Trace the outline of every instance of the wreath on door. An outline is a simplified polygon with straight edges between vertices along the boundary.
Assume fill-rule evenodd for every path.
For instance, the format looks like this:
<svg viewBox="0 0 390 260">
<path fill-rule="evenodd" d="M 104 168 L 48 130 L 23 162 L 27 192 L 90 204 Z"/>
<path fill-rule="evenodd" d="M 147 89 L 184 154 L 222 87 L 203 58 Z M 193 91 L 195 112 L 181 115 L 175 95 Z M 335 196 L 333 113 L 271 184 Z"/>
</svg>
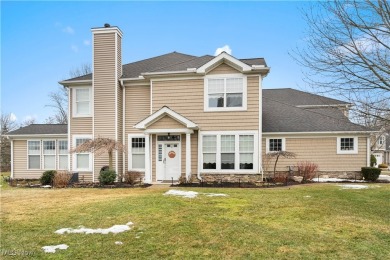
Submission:
<svg viewBox="0 0 390 260">
<path fill-rule="evenodd" d="M 176 154 L 174 151 L 170 151 L 168 154 L 169 157 L 171 158 L 175 158 Z"/>
</svg>

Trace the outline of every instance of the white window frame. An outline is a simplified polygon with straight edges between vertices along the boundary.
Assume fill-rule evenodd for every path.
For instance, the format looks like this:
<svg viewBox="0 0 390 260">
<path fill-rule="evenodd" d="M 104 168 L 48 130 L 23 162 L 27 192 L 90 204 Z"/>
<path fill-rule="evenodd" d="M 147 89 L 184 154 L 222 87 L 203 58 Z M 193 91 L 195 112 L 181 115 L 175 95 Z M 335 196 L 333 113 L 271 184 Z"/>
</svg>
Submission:
<svg viewBox="0 0 390 260">
<path fill-rule="evenodd" d="M 27 141 L 27 170 L 41 170 L 42 168 L 42 140 L 38 139 L 30 139 L 28 140 Z M 31 168 L 29 167 L 30 163 L 29 164 L 30 159 L 29 148 L 29 142 L 34 142 L 39 142 L 40 152 L 39 151 L 39 168 Z M 37 154 L 31 154 L 37 156 L 38 156 Z"/>
<path fill-rule="evenodd" d="M 236 173 L 251 174 L 258 173 L 258 165 L 259 161 L 258 148 L 259 143 L 258 140 L 258 131 L 203 131 L 200 133 L 199 144 L 199 151 L 200 149 L 199 156 L 200 159 L 199 164 L 199 168 L 201 173 L 214 173 L 219 174 Z M 235 169 L 221 169 L 221 135 L 235 135 Z M 239 135 L 253 135 L 254 137 L 253 165 L 253 169 L 240 169 L 240 162 L 239 139 Z M 216 169 L 203 169 L 203 135 L 215 135 L 217 138 L 216 161 Z"/>
<path fill-rule="evenodd" d="M 344 136 L 340 137 L 337 137 L 337 154 L 358 154 L 358 137 L 356 136 Z M 341 150 L 341 139 L 344 138 L 353 138 L 354 140 L 354 149 L 352 150 Z"/>
<path fill-rule="evenodd" d="M 385 142 L 385 136 L 381 135 L 383 136 L 380 136 L 378 139 L 378 146 L 380 147 L 384 146 Z"/>
<path fill-rule="evenodd" d="M 84 86 L 82 87 L 73 87 L 72 90 L 72 116 L 75 117 L 92 117 L 92 111 L 93 105 L 92 107 L 93 102 L 92 93 L 92 87 L 90 86 Z M 76 94 L 77 90 L 83 89 L 87 89 L 85 88 L 89 89 L 89 113 L 87 114 L 79 114 L 77 113 Z"/>
<path fill-rule="evenodd" d="M 92 170 L 92 154 L 87 152 L 85 153 L 73 153 L 72 160 L 73 160 L 72 169 L 74 171 L 78 171 L 91 172 Z M 89 156 L 89 167 L 87 168 L 77 168 L 77 154 L 88 154 Z M 73 135 L 72 142 L 73 148 L 77 147 L 76 146 L 76 139 L 92 139 L 92 135 Z M 69 147 L 69 142 L 68 145 Z"/>
<path fill-rule="evenodd" d="M 207 112 L 215 112 L 234 111 L 246 111 L 247 109 L 247 76 L 246 76 L 242 74 L 220 74 L 216 75 L 209 75 L 204 77 L 204 111 Z M 209 101 L 208 94 L 209 96 L 208 85 L 208 80 L 211 79 L 225 79 L 225 86 L 224 93 L 225 97 L 224 101 L 226 105 L 226 79 L 228 79 L 229 78 L 242 78 L 243 80 L 243 93 L 242 107 L 209 107 Z"/>
<path fill-rule="evenodd" d="M 67 162 L 66 167 L 67 168 L 60 168 L 60 156 L 67 156 L 67 161 L 69 161 L 69 141 L 66 139 L 58 139 L 57 142 L 57 147 L 56 152 L 57 150 L 57 156 L 56 154 L 58 164 L 57 165 L 58 170 L 68 170 L 68 169 L 69 166 Z M 65 141 L 67 142 L 68 152 L 67 154 L 60 154 L 60 143 L 61 141 Z"/>
<path fill-rule="evenodd" d="M 267 137 L 266 140 L 266 151 L 267 155 L 269 153 L 277 152 L 276 151 L 272 151 L 268 150 L 270 149 L 270 139 L 281 139 L 282 141 L 282 151 L 286 151 L 286 138 L 284 137 Z"/>
<path fill-rule="evenodd" d="M 57 170 L 57 143 L 55 139 L 43 139 L 41 142 L 41 146 L 42 162 L 43 162 L 42 165 L 44 170 Z M 48 142 L 49 141 L 54 142 L 55 147 L 54 152 L 54 154 L 45 154 L 44 149 L 44 142 Z M 45 157 L 47 156 L 53 156 L 54 158 L 54 168 L 45 168 Z"/>
<path fill-rule="evenodd" d="M 143 134 L 128 134 L 128 170 L 131 171 L 140 171 L 144 172 L 145 170 L 145 168 L 133 168 L 132 165 L 132 139 L 135 138 L 145 138 L 145 167 L 147 164 L 147 158 L 149 158 L 150 157 L 146 154 L 147 136 Z"/>
</svg>

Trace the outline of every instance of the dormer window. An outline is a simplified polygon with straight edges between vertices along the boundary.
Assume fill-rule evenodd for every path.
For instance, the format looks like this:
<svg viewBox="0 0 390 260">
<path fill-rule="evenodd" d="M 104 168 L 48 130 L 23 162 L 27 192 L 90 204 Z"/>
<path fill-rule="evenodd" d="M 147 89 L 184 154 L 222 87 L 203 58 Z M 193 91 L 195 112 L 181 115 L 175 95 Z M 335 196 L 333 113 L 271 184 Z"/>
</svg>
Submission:
<svg viewBox="0 0 390 260">
<path fill-rule="evenodd" d="M 246 110 L 246 88 L 247 90 L 246 82 L 246 78 L 239 74 L 237 75 L 206 76 L 205 81 L 205 98 L 204 111 L 233 111 Z"/>
<path fill-rule="evenodd" d="M 73 117 L 90 117 L 92 114 L 92 88 L 90 87 L 81 87 L 77 88 L 73 88 L 73 97 L 72 95 L 73 101 Z"/>
</svg>

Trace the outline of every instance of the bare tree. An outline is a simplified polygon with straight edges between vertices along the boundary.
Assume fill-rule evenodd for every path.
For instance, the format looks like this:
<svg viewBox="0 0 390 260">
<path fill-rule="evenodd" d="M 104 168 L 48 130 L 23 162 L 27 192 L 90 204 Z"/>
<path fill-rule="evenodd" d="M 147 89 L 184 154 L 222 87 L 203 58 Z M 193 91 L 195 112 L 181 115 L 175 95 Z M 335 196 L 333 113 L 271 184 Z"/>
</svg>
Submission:
<svg viewBox="0 0 390 260">
<path fill-rule="evenodd" d="M 291 159 L 296 157 L 296 154 L 292 152 L 284 151 L 274 151 L 276 152 L 271 152 L 267 154 L 267 157 L 271 159 L 271 158 L 275 158 L 274 169 L 273 168 L 274 179 L 276 176 L 276 170 L 277 164 L 279 160 L 280 157 L 284 158 Z"/>
<path fill-rule="evenodd" d="M 34 118 L 28 118 L 24 120 L 20 123 L 19 127 L 23 127 L 28 126 L 32 124 L 35 124 L 36 123 L 36 119 Z"/>
<path fill-rule="evenodd" d="M 49 93 L 50 104 L 45 106 L 54 108 L 55 113 L 47 118 L 46 118 L 45 122 L 49 124 L 68 124 L 68 92 L 66 88 L 60 85 L 57 91 Z M 69 76 L 72 78 L 83 76 L 92 73 L 91 65 L 87 64 L 82 64 L 79 68 L 73 69 L 69 72 Z"/>
<path fill-rule="evenodd" d="M 97 156 L 101 155 L 106 152 L 108 153 L 109 161 L 109 169 L 112 170 L 113 168 L 113 152 L 115 151 L 122 152 L 126 152 L 126 147 L 121 143 L 115 140 L 110 138 L 99 137 L 97 138 L 86 141 L 70 151 L 72 153 L 90 152 L 95 154 Z"/>
<path fill-rule="evenodd" d="M 0 165 L 0 169 L 2 172 L 5 171 L 9 171 L 11 166 L 10 161 L 11 163 L 11 145 L 9 140 L 6 136 L 6 134 L 16 129 L 17 125 L 11 114 L 1 114 L 0 119 L 1 128 L 0 139 L 0 158 L 1 156 Z"/>
<path fill-rule="evenodd" d="M 356 117 L 368 117 L 376 118 L 378 122 L 389 121 L 390 106 L 390 3 L 386 0 L 380 0 L 376 1 L 370 0 L 359 1 L 355 0 L 337 0 L 333 1 L 316 2 L 312 7 L 302 11 L 308 26 L 305 45 L 299 47 L 291 54 L 304 69 L 304 80 L 319 93 L 338 96 L 354 104 L 353 108 Z"/>
</svg>

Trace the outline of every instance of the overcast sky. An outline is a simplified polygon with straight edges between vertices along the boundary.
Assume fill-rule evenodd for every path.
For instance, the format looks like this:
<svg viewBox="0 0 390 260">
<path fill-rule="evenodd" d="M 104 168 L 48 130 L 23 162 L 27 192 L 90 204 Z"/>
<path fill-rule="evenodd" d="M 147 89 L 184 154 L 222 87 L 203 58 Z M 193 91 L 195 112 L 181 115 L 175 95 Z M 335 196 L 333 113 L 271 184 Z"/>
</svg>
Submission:
<svg viewBox="0 0 390 260">
<path fill-rule="evenodd" d="M 117 26 L 123 31 L 122 56 L 123 64 L 175 51 L 193 55 L 214 55 L 218 49 L 229 51 L 237 58 L 264 57 L 271 71 L 262 84 L 264 88 L 305 88 L 301 79 L 301 69 L 288 54 L 295 47 L 303 44 L 305 26 L 300 9 L 306 7 L 309 3 L 292 1 L 282 2 L 125 2 L 7 2 L 1 1 L 1 109 L 3 113 L 12 113 L 18 122 L 32 117 L 41 123 L 53 112 L 45 105 L 49 104 L 48 94 L 60 88 L 57 82 L 69 77 L 69 72 L 83 64 L 91 64 L 92 55 L 91 44 L 91 27 L 102 27 L 105 22 Z"/>
</svg>

